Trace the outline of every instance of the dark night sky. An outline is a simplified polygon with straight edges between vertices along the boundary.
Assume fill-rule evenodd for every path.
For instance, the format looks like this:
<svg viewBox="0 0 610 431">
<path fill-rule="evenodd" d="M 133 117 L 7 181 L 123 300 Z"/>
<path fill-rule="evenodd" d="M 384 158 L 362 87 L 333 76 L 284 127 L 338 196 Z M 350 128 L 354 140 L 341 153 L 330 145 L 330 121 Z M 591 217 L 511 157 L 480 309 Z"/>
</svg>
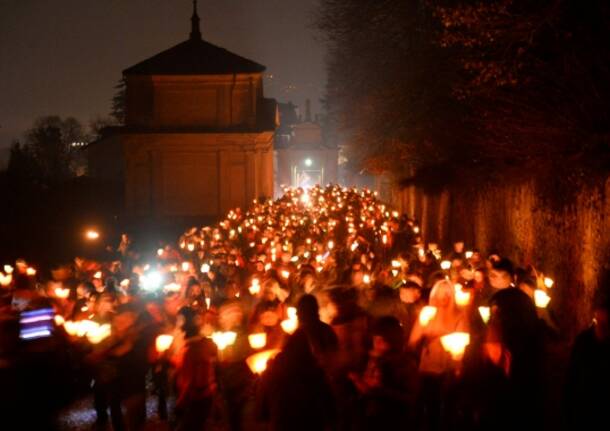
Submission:
<svg viewBox="0 0 610 431">
<path fill-rule="evenodd" d="M 24 130 L 31 126 L 36 117 L 49 114 L 72 115 L 86 124 L 97 115 L 105 116 L 109 110 L 114 86 L 120 78 L 123 69 L 188 38 L 192 5 L 191 0 L 0 0 L 0 148 L 9 145 L 12 139 L 21 137 Z M 266 84 L 266 95 L 277 99 L 302 104 L 307 97 L 312 99 L 314 113 L 319 111 L 318 100 L 322 95 L 325 79 L 323 60 L 324 50 L 310 27 L 312 13 L 318 0 L 199 0 L 203 37 L 210 42 L 265 65 L 274 78 Z"/>
</svg>

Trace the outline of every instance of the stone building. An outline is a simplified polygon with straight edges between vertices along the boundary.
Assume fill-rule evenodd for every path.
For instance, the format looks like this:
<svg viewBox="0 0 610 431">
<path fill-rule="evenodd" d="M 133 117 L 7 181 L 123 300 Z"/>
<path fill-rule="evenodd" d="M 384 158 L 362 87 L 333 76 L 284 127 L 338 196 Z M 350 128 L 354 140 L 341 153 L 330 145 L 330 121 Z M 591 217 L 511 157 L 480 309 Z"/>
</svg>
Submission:
<svg viewBox="0 0 610 431">
<path fill-rule="evenodd" d="M 195 0 L 189 39 L 124 70 L 126 85 L 125 124 L 89 147 L 89 173 L 96 178 L 122 181 L 124 185 L 126 210 L 128 215 L 160 218 L 218 216 L 235 207 L 245 207 L 255 198 L 273 196 L 273 138 L 278 119 L 275 100 L 264 98 L 262 73 L 266 67 L 203 40 Z"/>
</svg>

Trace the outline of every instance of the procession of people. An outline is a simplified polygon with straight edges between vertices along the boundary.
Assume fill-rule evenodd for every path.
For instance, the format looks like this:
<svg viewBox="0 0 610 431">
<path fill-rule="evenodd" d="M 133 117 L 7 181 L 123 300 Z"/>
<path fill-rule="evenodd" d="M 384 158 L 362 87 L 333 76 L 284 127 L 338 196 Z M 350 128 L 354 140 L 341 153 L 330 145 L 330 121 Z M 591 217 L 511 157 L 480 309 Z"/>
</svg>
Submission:
<svg viewBox="0 0 610 431">
<path fill-rule="evenodd" d="M 0 267 L 0 387 L 1 422 L 22 424 L 8 429 L 58 429 L 64 411 L 74 400 L 90 396 L 95 415 L 95 429 L 132 430 L 151 429 L 151 398 L 155 425 L 178 430 L 226 429 L 235 430 L 472 430 L 528 428 L 580 429 L 607 421 L 610 353 L 609 282 L 605 280 L 594 300 L 590 327 L 576 338 L 567 370 L 558 382 L 552 346 L 562 337 L 550 305 L 556 288 L 552 277 L 531 265 L 519 265 L 497 251 L 486 255 L 459 242 L 447 251 L 423 241 L 418 222 L 384 205 L 371 190 L 334 186 L 286 189 L 280 199 L 255 201 L 247 211 L 233 210 L 215 226 L 189 229 L 178 241 L 143 254 L 132 251 L 127 235 L 108 261 L 80 259 L 42 275 L 24 259 Z"/>
</svg>

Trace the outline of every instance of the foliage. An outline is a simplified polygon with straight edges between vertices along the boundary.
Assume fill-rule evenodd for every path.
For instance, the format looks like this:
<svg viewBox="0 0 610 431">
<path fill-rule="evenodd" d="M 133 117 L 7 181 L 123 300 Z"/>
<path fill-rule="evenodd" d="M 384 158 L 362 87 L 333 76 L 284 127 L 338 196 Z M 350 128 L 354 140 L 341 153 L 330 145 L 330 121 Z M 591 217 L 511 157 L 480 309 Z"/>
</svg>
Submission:
<svg viewBox="0 0 610 431">
<path fill-rule="evenodd" d="M 610 117 L 610 5 L 600 0 L 583 1 L 573 0 L 461 0 L 321 0 L 317 21 L 329 50 L 327 61 L 328 74 L 327 103 L 330 124 L 336 127 L 349 147 L 352 162 L 376 172 L 389 172 L 399 179 L 417 172 L 416 178 L 444 177 L 451 180 L 496 175 L 532 177 L 554 170 L 607 170 L 609 157 Z M 430 175 L 436 169 L 440 175 Z"/>
<path fill-rule="evenodd" d="M 57 116 L 46 116 L 36 120 L 33 127 L 26 132 L 24 145 L 16 143 L 12 145 L 8 173 L 23 180 L 29 179 L 38 181 L 45 184 L 53 184 L 61 182 L 74 176 L 81 151 L 81 147 L 74 147 L 71 143 L 87 141 L 81 124 L 71 116 L 63 119 Z"/>
<path fill-rule="evenodd" d="M 125 125 L 126 103 L 126 81 L 124 77 L 115 85 L 115 93 L 112 99 L 111 104 L 111 110 L 110 115 L 117 125 Z"/>
</svg>

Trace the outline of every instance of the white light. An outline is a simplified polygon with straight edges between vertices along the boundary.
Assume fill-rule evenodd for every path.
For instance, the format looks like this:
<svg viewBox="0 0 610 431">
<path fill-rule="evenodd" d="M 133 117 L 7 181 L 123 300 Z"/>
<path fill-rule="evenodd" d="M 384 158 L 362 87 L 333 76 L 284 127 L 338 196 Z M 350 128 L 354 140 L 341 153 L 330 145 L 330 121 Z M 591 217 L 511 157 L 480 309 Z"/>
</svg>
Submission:
<svg viewBox="0 0 610 431">
<path fill-rule="evenodd" d="M 490 315 L 490 307 L 484 306 L 479 306 L 478 309 L 480 315 L 483 321 L 486 323 L 489 321 Z"/>
<path fill-rule="evenodd" d="M 99 232 L 98 232 L 94 230 L 88 230 L 86 233 L 86 238 L 90 240 L 94 240 L 98 239 L 100 235 Z"/>
<path fill-rule="evenodd" d="M 544 283 L 545 287 L 550 288 L 552 288 L 554 284 L 554 282 L 551 278 L 547 277 L 544 277 Z"/>
<path fill-rule="evenodd" d="M 161 286 L 162 280 L 162 275 L 158 272 L 154 271 L 146 274 L 140 277 L 140 283 L 142 284 L 142 288 L 149 291 L 156 290 Z"/>
<path fill-rule="evenodd" d="M 443 347 L 450 354 L 454 360 L 460 360 L 464 352 L 465 348 L 470 342 L 470 334 L 463 332 L 455 332 L 441 337 L 440 340 Z"/>
<path fill-rule="evenodd" d="M 452 266 L 450 261 L 446 260 L 443 260 L 440 265 L 442 270 L 449 270 L 451 267 Z"/>
<path fill-rule="evenodd" d="M 266 333 L 256 333 L 248 335 L 248 339 L 250 346 L 254 349 L 260 349 L 265 347 L 266 343 Z"/>
<path fill-rule="evenodd" d="M 434 318 L 437 312 L 437 308 L 433 306 L 424 306 L 420 312 L 419 317 L 419 321 L 422 326 L 427 326 L 430 321 Z"/>
<path fill-rule="evenodd" d="M 308 158 L 307 157 L 304 161 L 304 162 L 307 167 L 311 167 L 313 164 L 313 163 L 312 159 Z"/>
<path fill-rule="evenodd" d="M 545 292 L 543 290 L 537 289 L 534 292 L 534 297 L 536 306 L 539 308 L 546 308 L 548 305 L 551 299 L 549 295 Z"/>
</svg>

